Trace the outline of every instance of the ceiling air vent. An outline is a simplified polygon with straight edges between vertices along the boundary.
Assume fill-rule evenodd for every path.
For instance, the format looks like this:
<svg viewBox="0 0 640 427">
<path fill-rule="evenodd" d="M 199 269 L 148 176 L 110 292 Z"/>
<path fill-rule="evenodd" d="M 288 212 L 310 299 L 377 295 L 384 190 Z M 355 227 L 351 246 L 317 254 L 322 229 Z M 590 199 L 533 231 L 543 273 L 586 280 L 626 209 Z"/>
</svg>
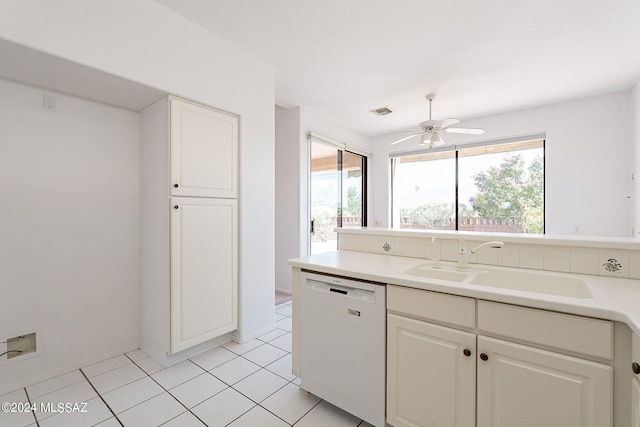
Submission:
<svg viewBox="0 0 640 427">
<path fill-rule="evenodd" d="M 383 116 L 388 114 L 392 113 L 392 109 L 391 111 L 388 107 L 382 107 L 376 109 L 370 110 L 372 113 Z"/>
</svg>

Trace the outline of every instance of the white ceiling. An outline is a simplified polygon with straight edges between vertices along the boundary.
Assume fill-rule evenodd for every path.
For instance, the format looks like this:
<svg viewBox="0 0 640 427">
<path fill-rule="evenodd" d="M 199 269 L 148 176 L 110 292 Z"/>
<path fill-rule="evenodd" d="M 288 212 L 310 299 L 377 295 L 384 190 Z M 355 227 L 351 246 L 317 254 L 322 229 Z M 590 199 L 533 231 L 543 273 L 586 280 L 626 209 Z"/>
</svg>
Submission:
<svg viewBox="0 0 640 427">
<path fill-rule="evenodd" d="M 464 119 L 629 89 L 640 77 L 640 1 L 632 0 L 245 0 L 155 0 L 222 37 L 262 56 L 276 67 L 276 103 L 282 107 L 305 106 L 338 123 L 367 135 L 377 135 L 396 128 L 414 127 L 429 114 L 424 95 L 434 91 L 439 95 L 433 105 L 434 118 L 454 117 Z M 368 110 L 388 105 L 395 112 L 386 116 L 376 116 Z"/>
</svg>

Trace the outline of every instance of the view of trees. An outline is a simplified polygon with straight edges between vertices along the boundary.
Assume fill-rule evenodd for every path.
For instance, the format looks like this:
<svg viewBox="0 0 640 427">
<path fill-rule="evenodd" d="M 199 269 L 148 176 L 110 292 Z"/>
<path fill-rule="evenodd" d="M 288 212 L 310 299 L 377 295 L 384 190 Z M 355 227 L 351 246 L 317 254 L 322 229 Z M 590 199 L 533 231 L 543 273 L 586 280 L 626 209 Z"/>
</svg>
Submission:
<svg viewBox="0 0 640 427">
<path fill-rule="evenodd" d="M 479 216 L 489 218 L 514 219 L 522 225 L 524 232 L 538 234 L 543 232 L 543 169 L 542 158 L 537 155 L 527 168 L 521 155 L 508 155 L 499 167 L 493 166 L 482 172 L 475 174 L 473 178 L 478 191 L 477 195 L 470 200 L 472 210 Z"/>
<path fill-rule="evenodd" d="M 468 200 L 469 205 L 459 202 L 458 213 L 461 221 L 471 217 L 485 218 L 502 222 L 509 221 L 519 227 L 526 233 L 539 234 L 543 232 L 544 222 L 543 160 L 541 156 L 537 155 L 527 164 L 520 154 L 511 154 L 505 156 L 499 166 L 491 166 L 472 175 L 473 182 L 477 191 L 475 195 Z M 424 226 L 430 229 L 455 229 L 455 203 L 424 203 L 416 207 L 400 209 L 400 217 L 409 224 Z"/>
</svg>

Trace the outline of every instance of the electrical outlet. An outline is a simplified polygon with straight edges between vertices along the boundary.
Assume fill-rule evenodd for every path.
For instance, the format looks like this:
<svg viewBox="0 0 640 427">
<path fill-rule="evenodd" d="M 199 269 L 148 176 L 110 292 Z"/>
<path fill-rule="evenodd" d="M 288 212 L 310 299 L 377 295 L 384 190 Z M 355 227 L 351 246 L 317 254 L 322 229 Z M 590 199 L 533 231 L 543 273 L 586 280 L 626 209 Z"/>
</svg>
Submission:
<svg viewBox="0 0 640 427">
<path fill-rule="evenodd" d="M 56 112 L 56 98 L 53 96 L 48 95 L 44 95 L 43 98 L 43 110 L 46 111 L 52 112 Z"/>
</svg>

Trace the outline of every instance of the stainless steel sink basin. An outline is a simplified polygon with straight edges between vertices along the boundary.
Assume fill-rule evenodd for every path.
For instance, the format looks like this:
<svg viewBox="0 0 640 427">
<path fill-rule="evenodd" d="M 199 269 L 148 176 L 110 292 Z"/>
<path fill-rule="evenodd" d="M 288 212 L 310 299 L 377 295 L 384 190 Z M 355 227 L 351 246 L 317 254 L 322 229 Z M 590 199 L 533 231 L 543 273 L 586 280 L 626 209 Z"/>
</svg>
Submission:
<svg viewBox="0 0 640 427">
<path fill-rule="evenodd" d="M 449 269 L 437 269 L 432 266 L 434 265 L 430 263 L 428 264 L 423 264 L 405 271 L 403 273 L 433 279 L 460 282 L 464 281 L 470 274 L 466 272 L 461 272 Z"/>
<path fill-rule="evenodd" d="M 472 277 L 469 283 L 478 285 L 522 291 L 577 298 L 592 298 L 593 296 L 585 282 L 578 278 L 543 272 L 538 272 L 507 270 L 492 270 L 488 271 L 480 271 Z"/>
</svg>

